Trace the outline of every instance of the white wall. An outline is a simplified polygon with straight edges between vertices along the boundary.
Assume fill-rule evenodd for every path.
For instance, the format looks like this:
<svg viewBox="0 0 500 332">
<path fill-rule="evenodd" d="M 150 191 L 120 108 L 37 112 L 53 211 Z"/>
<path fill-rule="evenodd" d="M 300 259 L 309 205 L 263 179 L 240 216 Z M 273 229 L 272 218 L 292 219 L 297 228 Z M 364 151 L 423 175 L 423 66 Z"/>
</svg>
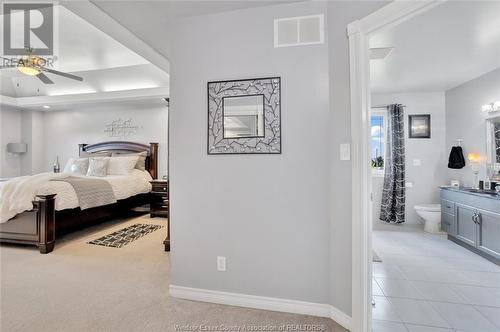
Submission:
<svg viewBox="0 0 500 332">
<path fill-rule="evenodd" d="M 350 99 L 349 52 L 346 28 L 349 23 L 364 17 L 387 4 L 387 1 L 327 1 L 328 14 L 327 18 L 329 50 L 330 104 L 329 140 L 326 144 L 328 150 L 330 165 L 330 196 L 329 200 L 330 214 L 330 303 L 347 314 L 351 314 L 351 262 L 352 258 L 351 249 L 352 230 L 351 213 L 351 161 L 340 161 L 339 150 L 339 143 L 351 142 L 351 124 Z"/>
<path fill-rule="evenodd" d="M 174 27 L 171 63 L 171 141 L 170 168 L 171 172 L 172 266 L 171 284 L 175 285 L 323 303 L 327 303 L 329 295 L 329 164 L 328 49 L 326 44 L 304 47 L 273 49 L 273 18 L 281 17 L 325 13 L 325 3 L 312 2 L 298 4 L 237 11 L 184 19 Z M 207 82 L 213 80 L 238 79 L 281 75 L 282 155 L 207 155 Z M 227 256 L 227 273 L 216 272 L 216 256 Z"/>
<path fill-rule="evenodd" d="M 434 93 L 410 93 L 388 94 L 372 94 L 372 105 L 384 105 L 398 103 L 406 105 L 404 118 L 405 126 L 406 177 L 406 183 L 412 183 L 413 187 L 406 189 L 406 223 L 411 224 L 423 223 L 422 219 L 417 215 L 413 207 L 417 204 L 439 203 L 439 186 L 445 184 L 448 154 L 445 148 L 446 127 L 445 114 L 445 95 L 443 91 Z M 431 114 L 431 139 L 409 139 L 408 118 L 409 114 Z M 373 222 L 379 222 L 380 206 L 383 184 L 383 177 L 373 178 Z M 421 166 L 414 166 L 414 160 L 421 160 Z"/>
<path fill-rule="evenodd" d="M 17 143 L 21 142 L 21 111 L 13 109 L 3 105 L 0 105 L 0 178 L 14 177 L 21 175 L 21 155 L 13 154 L 7 152 L 7 143 Z"/>
<path fill-rule="evenodd" d="M 105 141 L 120 140 L 132 141 L 147 144 L 151 142 L 159 142 L 159 177 L 167 173 L 167 137 L 168 115 L 167 107 L 142 108 L 118 106 L 114 108 L 111 103 L 109 106 L 96 108 L 92 107 L 85 109 L 80 107 L 73 111 L 49 111 L 45 113 L 44 129 L 45 133 L 45 155 L 43 167 L 44 171 L 50 171 L 57 155 L 63 168 L 69 158 L 78 156 L 78 143 L 92 144 Z M 133 124 L 139 126 L 137 132 L 125 138 L 115 137 L 109 137 L 105 131 L 106 125 L 119 118 L 126 120 L 133 118 Z"/>
<path fill-rule="evenodd" d="M 459 86 L 446 92 L 446 123 L 447 127 L 446 140 L 447 151 L 456 144 L 455 140 L 460 138 L 464 140 L 462 144 L 464 151 L 465 158 L 467 159 L 467 153 L 473 152 L 477 152 L 486 157 L 486 124 L 485 120 L 487 115 L 481 110 L 481 106 L 492 102 L 500 100 L 500 68 L 495 70 Z M 448 169 L 447 174 L 447 182 L 453 179 L 460 180 L 462 185 L 473 186 L 474 176 L 467 160 L 466 159 L 467 166 L 460 170 Z M 483 180 L 486 176 L 486 171 L 483 165 L 479 176 Z"/>
<path fill-rule="evenodd" d="M 21 175 L 31 175 L 47 171 L 45 164 L 45 156 L 46 150 L 45 145 L 44 112 L 38 111 L 23 110 L 21 113 L 21 140 L 27 144 L 27 152 L 21 156 Z"/>
<path fill-rule="evenodd" d="M 338 162 L 338 144 L 350 141 L 349 78 L 347 24 L 382 6 L 381 2 L 306 2 L 188 18 L 174 24 L 171 64 L 171 174 L 172 264 L 172 284 L 176 285 L 324 303 L 328 302 L 350 315 L 351 309 L 351 275 L 350 162 Z M 282 115 L 283 149 L 281 155 L 225 156 L 207 156 L 206 151 L 206 124 L 207 118 L 206 81 L 221 79 L 237 79 L 275 75 L 282 76 Z M 305 15 L 327 13 L 327 41 L 332 44 L 273 49 L 273 18 Z M 227 257 L 228 272 L 216 272 L 215 263 L 218 255 Z"/>
</svg>

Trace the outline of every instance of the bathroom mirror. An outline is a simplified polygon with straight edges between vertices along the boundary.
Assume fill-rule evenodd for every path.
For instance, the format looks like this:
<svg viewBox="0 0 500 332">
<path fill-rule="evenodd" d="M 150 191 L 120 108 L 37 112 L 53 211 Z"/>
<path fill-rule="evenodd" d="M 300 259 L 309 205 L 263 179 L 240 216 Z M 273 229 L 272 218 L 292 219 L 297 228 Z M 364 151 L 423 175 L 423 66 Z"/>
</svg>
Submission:
<svg viewBox="0 0 500 332">
<path fill-rule="evenodd" d="M 222 98 L 223 106 L 223 138 L 241 138 L 264 137 L 264 95 L 250 95 L 246 96 L 226 97 Z"/>
<path fill-rule="evenodd" d="M 500 165 L 500 114 L 495 116 L 491 117 L 486 120 L 487 140 L 486 139 L 487 145 L 487 160 L 488 164 L 493 165 L 497 164 Z"/>
</svg>

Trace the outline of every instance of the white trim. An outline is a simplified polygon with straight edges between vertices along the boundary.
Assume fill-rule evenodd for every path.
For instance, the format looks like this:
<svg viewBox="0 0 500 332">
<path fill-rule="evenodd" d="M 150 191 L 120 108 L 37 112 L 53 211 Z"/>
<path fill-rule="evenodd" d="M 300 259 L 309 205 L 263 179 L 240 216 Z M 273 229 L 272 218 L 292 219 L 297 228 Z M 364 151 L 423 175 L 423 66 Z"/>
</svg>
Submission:
<svg viewBox="0 0 500 332">
<path fill-rule="evenodd" d="M 135 35 L 92 2 L 87 0 L 83 0 L 79 1 L 66 1 L 62 2 L 62 5 L 94 26 L 145 59 L 165 72 L 168 73 L 170 72 L 168 59 L 163 55 Z"/>
<path fill-rule="evenodd" d="M 440 4 L 445 1 L 401 1 L 397 0 L 360 20 L 355 21 L 348 25 L 347 30 L 349 39 L 350 81 L 351 103 L 352 177 L 352 316 L 351 331 L 356 332 L 371 331 L 372 242 L 371 244 L 372 227 L 370 194 L 371 190 L 371 169 L 369 161 L 369 121 L 370 91 L 369 50 L 368 40 L 371 34 L 392 27 Z"/>
<path fill-rule="evenodd" d="M 169 290 L 171 296 L 176 298 L 235 306 L 242 307 L 290 313 L 307 315 L 330 318 L 349 330 L 351 323 L 351 317 L 340 310 L 328 304 L 324 304 L 301 301 L 268 297 L 226 292 L 172 285 L 170 285 Z"/>
<path fill-rule="evenodd" d="M 138 100 L 146 98 L 163 98 L 169 96 L 169 89 L 166 87 L 159 87 L 155 88 L 150 88 L 114 91 L 74 94 L 51 96 L 20 97 L 16 98 L 4 96 L 0 96 L 0 104 L 10 105 L 20 107 L 36 107 L 44 105 L 50 105 L 79 104 L 99 102 L 120 101 Z"/>
</svg>

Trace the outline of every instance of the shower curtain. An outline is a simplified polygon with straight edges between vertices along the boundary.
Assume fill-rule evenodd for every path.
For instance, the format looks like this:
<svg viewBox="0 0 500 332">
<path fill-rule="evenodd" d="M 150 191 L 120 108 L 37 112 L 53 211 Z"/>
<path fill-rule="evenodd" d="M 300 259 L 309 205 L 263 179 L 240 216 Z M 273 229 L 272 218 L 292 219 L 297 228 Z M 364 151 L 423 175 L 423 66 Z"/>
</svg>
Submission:
<svg viewBox="0 0 500 332">
<path fill-rule="evenodd" d="M 404 110 L 402 105 L 398 104 L 388 105 L 386 142 L 385 171 L 381 206 L 380 219 L 387 222 L 400 223 L 405 222 L 405 155 L 404 132 Z"/>
</svg>

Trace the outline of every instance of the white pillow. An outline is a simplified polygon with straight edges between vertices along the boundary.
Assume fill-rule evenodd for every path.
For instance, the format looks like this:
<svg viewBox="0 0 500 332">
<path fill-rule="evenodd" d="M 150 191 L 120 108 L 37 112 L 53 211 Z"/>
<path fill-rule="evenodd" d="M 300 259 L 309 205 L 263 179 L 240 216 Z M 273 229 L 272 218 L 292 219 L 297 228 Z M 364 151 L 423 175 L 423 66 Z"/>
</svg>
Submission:
<svg viewBox="0 0 500 332">
<path fill-rule="evenodd" d="M 97 157 L 95 158 L 89 158 L 89 165 L 87 173 L 87 176 L 93 176 L 102 177 L 106 176 L 107 172 L 107 168 L 109 157 Z"/>
<path fill-rule="evenodd" d="M 126 175 L 130 173 L 135 167 L 139 159 L 139 156 L 134 156 L 112 157 L 109 160 L 107 167 L 107 175 Z"/>
<path fill-rule="evenodd" d="M 64 169 L 64 173 L 78 174 L 85 175 L 87 174 L 89 163 L 89 159 L 87 158 L 70 158 L 66 164 Z"/>
</svg>

